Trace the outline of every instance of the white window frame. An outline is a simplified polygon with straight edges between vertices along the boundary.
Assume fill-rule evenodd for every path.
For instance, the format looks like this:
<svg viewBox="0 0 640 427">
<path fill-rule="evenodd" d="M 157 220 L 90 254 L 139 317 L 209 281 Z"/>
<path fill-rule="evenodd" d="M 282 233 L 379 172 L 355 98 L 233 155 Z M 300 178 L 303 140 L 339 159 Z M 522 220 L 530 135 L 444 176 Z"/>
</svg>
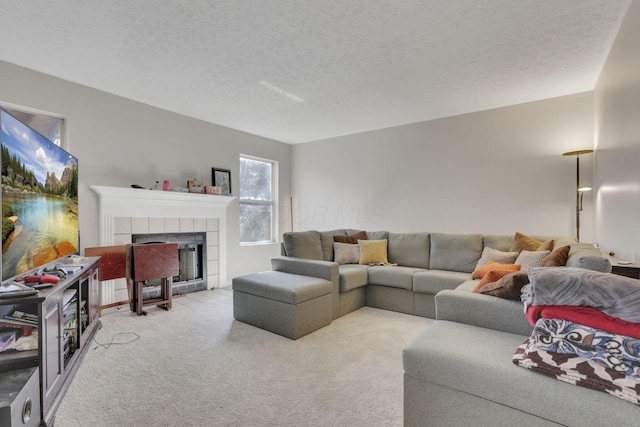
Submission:
<svg viewBox="0 0 640 427">
<path fill-rule="evenodd" d="M 239 178 L 238 186 L 239 204 L 264 205 L 271 205 L 271 235 L 269 241 L 253 242 L 246 242 L 240 241 L 241 246 L 263 245 L 276 243 L 276 236 L 278 236 L 278 210 L 278 175 L 278 161 L 245 154 L 239 154 L 238 174 Z M 267 201 L 241 198 L 240 195 L 241 193 L 240 189 L 242 184 L 240 181 L 240 164 L 242 159 L 253 160 L 272 164 L 271 165 L 271 200 Z"/>
<path fill-rule="evenodd" d="M 68 152 L 70 152 L 69 133 L 69 121 L 68 117 L 58 114 L 10 103 L 0 101 L 0 107 L 1 107 L 7 110 L 13 110 L 18 111 L 36 116 L 43 116 L 56 119 L 60 121 L 60 139 L 57 141 L 51 141 L 55 144 L 59 146 Z"/>
</svg>

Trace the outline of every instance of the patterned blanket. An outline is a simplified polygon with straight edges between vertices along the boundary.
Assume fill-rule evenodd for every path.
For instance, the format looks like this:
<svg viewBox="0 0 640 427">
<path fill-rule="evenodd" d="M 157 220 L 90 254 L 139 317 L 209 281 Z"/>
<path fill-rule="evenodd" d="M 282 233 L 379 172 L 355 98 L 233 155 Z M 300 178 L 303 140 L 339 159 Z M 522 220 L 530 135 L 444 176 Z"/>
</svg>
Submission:
<svg viewBox="0 0 640 427">
<path fill-rule="evenodd" d="M 513 362 L 518 365 L 572 384 L 605 392 L 640 405 L 640 340 L 622 335 L 618 335 L 564 320 L 540 318 L 536 323 L 533 333 L 516 351 L 513 357 Z"/>
<path fill-rule="evenodd" d="M 597 329 L 564 320 L 543 318 L 538 320 L 531 337 L 534 341 L 534 345 L 538 348 L 548 352 L 575 355 L 591 360 L 605 367 L 634 378 L 636 381 L 640 381 L 640 340 L 622 335 L 614 334 Z"/>
<path fill-rule="evenodd" d="M 512 360 L 517 365 L 571 384 L 604 392 L 636 404 L 640 406 L 640 383 L 632 377 L 620 373 L 577 355 L 554 353 L 536 347 L 530 338 L 517 348 Z"/>
</svg>

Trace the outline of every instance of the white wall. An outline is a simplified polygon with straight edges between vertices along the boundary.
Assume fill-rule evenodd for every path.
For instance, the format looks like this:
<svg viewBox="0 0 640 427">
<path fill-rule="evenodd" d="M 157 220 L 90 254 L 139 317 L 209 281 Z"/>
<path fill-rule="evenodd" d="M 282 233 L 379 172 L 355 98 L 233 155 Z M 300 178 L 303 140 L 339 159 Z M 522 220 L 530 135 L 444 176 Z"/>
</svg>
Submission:
<svg viewBox="0 0 640 427">
<path fill-rule="evenodd" d="M 640 2 L 636 1 L 631 4 L 597 84 L 595 92 L 596 118 L 596 209 L 597 213 L 596 230 L 597 241 L 601 244 L 603 251 L 612 251 L 622 258 L 629 259 L 640 265 L 640 42 Z"/>
<path fill-rule="evenodd" d="M 63 115 L 68 119 L 69 149 L 79 160 L 79 211 L 81 248 L 99 245 L 98 224 L 98 197 L 89 187 L 93 185 L 121 186 L 126 187 L 134 183 L 149 187 L 156 180 L 168 179 L 175 186 L 186 186 L 186 180 L 195 178 L 211 184 L 211 167 L 231 169 L 233 193 L 238 194 L 239 153 L 246 154 L 279 161 L 279 195 L 286 201 L 279 219 L 289 228 L 290 160 L 290 146 L 285 144 L 183 116 L 0 61 L 0 103 L 7 103 Z M 280 253 L 279 244 L 243 247 L 239 245 L 238 201 L 228 207 L 228 279 L 238 275 L 270 268 L 269 258 Z"/>
<path fill-rule="evenodd" d="M 516 231 L 534 234 L 575 235 L 575 157 L 562 157 L 563 152 L 593 147 L 593 96 L 591 92 L 548 100 L 308 143 L 294 146 L 292 154 L 292 187 L 295 230 L 312 229 L 325 230 L 346 227 L 374 230 L 512 234 Z M 593 241 L 594 232 L 591 196 L 584 199 L 585 210 L 582 217 L 581 241 Z M 581 159 L 583 183 L 590 181 L 591 157 Z"/>
</svg>

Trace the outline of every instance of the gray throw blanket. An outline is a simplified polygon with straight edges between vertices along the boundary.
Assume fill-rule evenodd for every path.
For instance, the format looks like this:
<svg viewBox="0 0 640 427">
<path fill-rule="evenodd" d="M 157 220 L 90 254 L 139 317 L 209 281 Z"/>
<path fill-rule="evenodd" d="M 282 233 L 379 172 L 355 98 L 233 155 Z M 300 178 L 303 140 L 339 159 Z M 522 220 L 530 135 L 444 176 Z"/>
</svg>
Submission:
<svg viewBox="0 0 640 427">
<path fill-rule="evenodd" d="M 528 270 L 530 284 L 522 288 L 521 299 L 525 305 L 525 311 L 528 306 L 551 305 L 580 306 L 587 306 L 595 308 L 611 316 L 632 322 L 640 323 L 640 280 L 625 277 L 613 274 L 572 267 L 535 267 Z"/>
</svg>

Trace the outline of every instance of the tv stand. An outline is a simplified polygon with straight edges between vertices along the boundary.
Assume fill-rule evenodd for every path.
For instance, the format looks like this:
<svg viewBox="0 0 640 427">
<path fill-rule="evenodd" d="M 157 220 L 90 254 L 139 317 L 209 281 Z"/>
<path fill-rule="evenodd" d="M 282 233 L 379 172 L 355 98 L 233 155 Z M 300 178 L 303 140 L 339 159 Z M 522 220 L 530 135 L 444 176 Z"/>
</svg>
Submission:
<svg viewBox="0 0 640 427">
<path fill-rule="evenodd" d="M 77 370 L 89 347 L 89 343 L 101 325 L 99 318 L 100 287 L 98 279 L 98 257 L 91 257 L 83 264 L 83 268 L 76 272 L 68 275 L 52 287 L 39 290 L 38 295 L 5 299 L 0 299 L 0 326 L 9 324 L 18 325 L 13 314 L 16 310 L 36 314 L 34 322 L 31 326 L 24 325 L 38 332 L 37 343 L 33 343 L 34 348 L 19 351 L 9 350 L 0 352 L 0 375 L 10 375 L 24 374 L 24 369 L 30 369 L 37 374 L 24 377 L 32 383 L 35 376 L 39 385 L 35 392 L 25 384 L 23 388 L 19 388 L 13 392 L 6 390 L 7 396 L 13 396 L 19 392 L 19 397 L 9 405 L 3 395 L 5 390 L 0 390 L 0 424 L 25 426 L 53 426 L 56 411 Z M 26 423 L 20 414 L 25 408 L 30 400 L 31 415 Z M 59 259 L 55 264 L 70 263 Z"/>
</svg>

